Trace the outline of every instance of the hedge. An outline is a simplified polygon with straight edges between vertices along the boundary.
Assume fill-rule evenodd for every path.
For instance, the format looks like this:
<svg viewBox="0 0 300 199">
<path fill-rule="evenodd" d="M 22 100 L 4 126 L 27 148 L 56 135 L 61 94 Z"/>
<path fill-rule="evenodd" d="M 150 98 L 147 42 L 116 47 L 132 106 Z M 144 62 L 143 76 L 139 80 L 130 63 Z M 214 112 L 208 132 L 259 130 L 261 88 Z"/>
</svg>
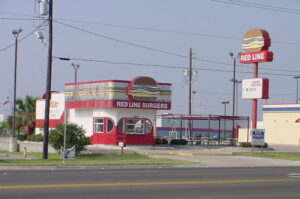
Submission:
<svg viewBox="0 0 300 199">
<path fill-rule="evenodd" d="M 185 145 L 189 142 L 187 140 L 183 139 L 173 139 L 170 141 L 170 145 Z"/>
<path fill-rule="evenodd" d="M 239 143 L 241 147 L 252 147 L 252 144 L 249 142 L 243 142 Z M 263 148 L 268 148 L 268 144 L 266 142 L 263 146 Z M 255 148 L 261 148 L 261 146 L 259 145 L 254 145 Z"/>
<path fill-rule="evenodd" d="M 43 140 L 43 135 L 42 134 L 38 134 L 36 135 L 32 135 L 27 138 L 28 141 L 38 142 L 42 142 Z"/>
<path fill-rule="evenodd" d="M 168 144 L 168 140 L 164 138 L 155 138 L 155 144 L 159 144 L 157 145 L 164 144 L 164 145 Z"/>
</svg>

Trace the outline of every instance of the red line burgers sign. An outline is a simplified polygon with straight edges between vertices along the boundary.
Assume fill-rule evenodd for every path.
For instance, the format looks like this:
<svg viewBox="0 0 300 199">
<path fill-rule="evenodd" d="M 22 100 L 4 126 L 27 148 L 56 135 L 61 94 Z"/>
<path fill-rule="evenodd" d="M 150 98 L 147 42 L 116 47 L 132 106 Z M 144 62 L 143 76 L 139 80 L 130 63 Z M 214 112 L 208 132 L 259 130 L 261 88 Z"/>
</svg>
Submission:
<svg viewBox="0 0 300 199">
<path fill-rule="evenodd" d="M 265 62 L 269 62 L 273 61 L 273 54 L 270 50 L 269 52 L 268 49 L 271 45 L 271 40 L 267 31 L 259 29 L 255 29 L 248 31 L 244 36 L 242 46 L 245 52 L 239 54 L 239 59 L 240 63 L 246 63 Z"/>
</svg>

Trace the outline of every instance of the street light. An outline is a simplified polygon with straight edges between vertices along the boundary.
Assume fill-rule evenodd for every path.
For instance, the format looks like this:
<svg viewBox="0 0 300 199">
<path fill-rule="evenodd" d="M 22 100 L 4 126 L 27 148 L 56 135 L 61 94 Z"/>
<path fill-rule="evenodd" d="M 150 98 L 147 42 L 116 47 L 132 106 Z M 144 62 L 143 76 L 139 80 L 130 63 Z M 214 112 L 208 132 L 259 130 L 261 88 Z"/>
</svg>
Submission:
<svg viewBox="0 0 300 199">
<path fill-rule="evenodd" d="M 234 57 L 234 55 L 231 51 L 230 54 L 229 54 L 233 60 L 233 81 L 232 79 L 233 85 L 233 89 L 232 104 L 232 116 L 235 116 L 235 85 L 236 77 L 235 79 L 236 71 L 236 57 Z"/>
<path fill-rule="evenodd" d="M 75 65 L 74 63 L 70 64 L 72 65 L 75 71 L 75 78 L 74 82 L 76 85 L 77 81 L 77 72 L 80 66 L 81 65 L 77 64 Z"/>
<path fill-rule="evenodd" d="M 16 91 L 17 75 L 17 58 L 18 54 L 17 56 L 18 48 L 18 37 L 19 35 L 22 31 L 23 30 L 19 28 L 18 30 L 12 30 L 12 34 L 14 35 L 15 39 L 15 58 L 14 75 L 14 90 L 13 107 L 13 135 L 11 136 L 16 137 L 16 116 L 15 118 L 16 110 Z"/>
<path fill-rule="evenodd" d="M 239 98 L 238 93 L 238 87 L 241 82 L 242 84 L 242 81 L 241 80 L 237 80 L 235 81 L 236 85 L 236 114 L 234 114 L 238 116 L 239 115 L 238 112 L 238 96 Z"/>
<path fill-rule="evenodd" d="M 299 99 L 298 96 L 298 80 L 300 77 L 300 76 L 295 76 L 293 77 L 297 80 L 296 83 L 296 102 L 297 104 Z"/>
<path fill-rule="evenodd" d="M 230 82 L 233 82 L 234 81 L 236 85 L 235 86 L 235 114 L 233 115 L 238 115 L 238 86 L 241 82 L 242 84 L 242 81 L 237 79 L 235 81 L 232 79 L 230 79 Z"/>
<path fill-rule="evenodd" d="M 224 104 L 224 116 L 226 116 L 226 105 L 229 104 L 229 101 L 223 101 L 220 103 Z M 224 131 L 223 135 L 224 135 L 225 135 L 226 127 L 226 119 L 224 119 Z M 222 136 L 222 138 L 223 137 L 225 136 Z"/>
<path fill-rule="evenodd" d="M 236 76 L 236 60 L 238 55 L 239 57 L 239 53 L 237 56 L 234 56 L 234 53 L 230 52 L 229 54 L 230 56 L 233 60 L 233 89 L 232 104 L 233 102 L 232 107 L 232 114 L 233 118 L 232 123 L 232 132 L 234 132 L 235 122 L 234 118 L 235 114 L 235 97 L 236 93 L 235 92 Z"/>
<path fill-rule="evenodd" d="M 226 116 L 226 105 L 229 104 L 229 101 L 223 101 L 220 103 L 224 104 L 224 116 Z"/>
</svg>

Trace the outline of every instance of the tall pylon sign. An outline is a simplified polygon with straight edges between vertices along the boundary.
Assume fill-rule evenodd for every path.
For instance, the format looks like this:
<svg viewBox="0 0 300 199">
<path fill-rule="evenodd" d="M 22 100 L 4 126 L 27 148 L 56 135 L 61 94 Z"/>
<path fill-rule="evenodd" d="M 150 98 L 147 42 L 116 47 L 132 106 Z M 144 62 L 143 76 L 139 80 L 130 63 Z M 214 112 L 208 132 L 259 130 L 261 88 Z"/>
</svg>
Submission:
<svg viewBox="0 0 300 199">
<path fill-rule="evenodd" d="M 242 82 L 242 99 L 252 99 L 252 128 L 255 129 L 257 128 L 257 99 L 269 99 L 269 80 L 266 78 L 258 78 L 258 62 L 273 62 L 273 52 L 269 51 L 268 50 L 271 45 L 271 40 L 269 34 L 266 30 L 258 29 L 252 29 L 247 32 L 244 36 L 243 40 L 242 47 L 245 52 L 239 54 L 239 62 L 243 64 L 248 64 L 253 63 L 253 71 L 252 78 L 248 79 L 244 79 Z"/>
</svg>

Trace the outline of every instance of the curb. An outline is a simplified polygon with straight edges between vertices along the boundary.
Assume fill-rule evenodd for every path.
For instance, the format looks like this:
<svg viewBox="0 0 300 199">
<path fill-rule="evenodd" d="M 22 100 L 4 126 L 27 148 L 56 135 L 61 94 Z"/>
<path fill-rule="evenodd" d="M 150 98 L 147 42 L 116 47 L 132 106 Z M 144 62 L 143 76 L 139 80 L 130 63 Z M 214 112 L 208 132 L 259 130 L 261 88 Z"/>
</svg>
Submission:
<svg viewBox="0 0 300 199">
<path fill-rule="evenodd" d="M 232 156 L 235 154 L 231 153 L 180 153 L 174 152 L 170 152 L 166 154 L 171 155 L 187 156 Z"/>
</svg>

